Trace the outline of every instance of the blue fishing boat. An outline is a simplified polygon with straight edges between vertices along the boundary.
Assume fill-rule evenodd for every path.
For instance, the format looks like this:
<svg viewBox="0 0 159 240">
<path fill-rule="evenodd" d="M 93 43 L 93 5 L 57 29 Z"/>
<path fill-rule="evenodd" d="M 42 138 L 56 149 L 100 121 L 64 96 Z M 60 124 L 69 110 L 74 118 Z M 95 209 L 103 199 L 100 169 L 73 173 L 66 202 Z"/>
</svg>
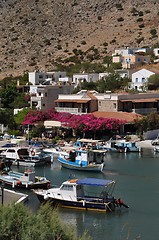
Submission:
<svg viewBox="0 0 159 240">
<path fill-rule="evenodd" d="M 84 149 L 73 150 L 69 152 L 69 155 L 65 155 L 61 154 L 58 158 L 58 162 L 60 162 L 62 166 L 63 167 L 68 168 L 73 170 L 77 170 L 90 171 L 102 172 L 104 165 L 104 158 L 105 150 L 87 150 L 83 148 Z"/>
</svg>

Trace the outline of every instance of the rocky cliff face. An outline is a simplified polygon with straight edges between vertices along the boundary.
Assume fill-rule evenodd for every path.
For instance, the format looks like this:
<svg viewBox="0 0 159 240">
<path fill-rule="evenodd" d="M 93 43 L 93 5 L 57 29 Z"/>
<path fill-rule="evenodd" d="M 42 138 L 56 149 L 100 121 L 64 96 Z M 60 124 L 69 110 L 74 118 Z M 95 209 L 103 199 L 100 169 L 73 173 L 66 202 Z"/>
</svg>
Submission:
<svg viewBox="0 0 159 240">
<path fill-rule="evenodd" d="M 25 71 L 34 71 L 35 69 L 46 70 L 53 70 L 55 61 L 63 61 L 63 59 L 69 58 L 81 50 L 83 55 L 88 52 L 95 49 L 98 54 L 98 61 L 104 56 L 113 52 L 115 48 L 124 47 L 128 46 L 133 47 L 152 46 L 158 43 L 159 25 L 159 1 L 150 0 L 148 1 L 138 0 L 130 1 L 86 0 L 13 0 L 0 0 L 0 66 L 1 70 L 0 74 L 0 78 L 10 74 L 17 75 L 21 74 Z"/>
</svg>

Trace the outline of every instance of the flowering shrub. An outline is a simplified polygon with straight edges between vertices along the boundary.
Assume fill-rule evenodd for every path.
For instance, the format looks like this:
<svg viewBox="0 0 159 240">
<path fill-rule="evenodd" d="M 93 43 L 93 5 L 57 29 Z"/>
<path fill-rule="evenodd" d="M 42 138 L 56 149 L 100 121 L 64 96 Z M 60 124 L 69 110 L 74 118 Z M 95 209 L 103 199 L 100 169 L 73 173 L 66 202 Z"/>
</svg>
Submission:
<svg viewBox="0 0 159 240">
<path fill-rule="evenodd" d="M 106 118 L 101 118 L 103 117 L 98 118 L 96 117 L 92 114 L 76 115 L 68 113 L 62 112 L 55 112 L 54 110 L 42 111 L 35 110 L 31 110 L 25 117 L 24 120 L 23 125 L 30 124 L 34 124 L 40 122 L 44 122 L 45 120 L 49 120 L 60 121 L 64 127 L 65 126 L 66 126 L 75 130 L 80 130 L 86 132 L 86 131 L 97 130 L 115 130 L 119 129 L 120 125 L 124 124 L 127 121 L 122 121 L 118 119 Z"/>
</svg>

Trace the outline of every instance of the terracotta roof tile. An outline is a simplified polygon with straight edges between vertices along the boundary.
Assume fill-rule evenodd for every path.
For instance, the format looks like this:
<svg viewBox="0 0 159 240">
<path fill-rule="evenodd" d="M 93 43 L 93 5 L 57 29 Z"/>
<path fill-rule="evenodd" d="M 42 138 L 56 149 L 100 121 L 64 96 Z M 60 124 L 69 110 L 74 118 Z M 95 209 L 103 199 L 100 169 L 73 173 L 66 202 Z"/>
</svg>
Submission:
<svg viewBox="0 0 159 240">
<path fill-rule="evenodd" d="M 95 111 L 97 112 L 93 112 L 93 115 L 96 117 L 111 118 L 116 119 L 123 120 L 129 123 L 135 122 L 134 121 L 134 120 L 141 117 L 141 115 L 139 114 L 124 112 L 103 112 Z"/>
<path fill-rule="evenodd" d="M 140 102 L 138 103 L 143 102 L 155 102 L 159 101 L 159 98 L 146 98 L 148 99 L 144 98 L 146 99 L 130 99 L 124 100 L 120 100 L 120 102 L 135 102 L 133 103 L 138 102 Z"/>
</svg>

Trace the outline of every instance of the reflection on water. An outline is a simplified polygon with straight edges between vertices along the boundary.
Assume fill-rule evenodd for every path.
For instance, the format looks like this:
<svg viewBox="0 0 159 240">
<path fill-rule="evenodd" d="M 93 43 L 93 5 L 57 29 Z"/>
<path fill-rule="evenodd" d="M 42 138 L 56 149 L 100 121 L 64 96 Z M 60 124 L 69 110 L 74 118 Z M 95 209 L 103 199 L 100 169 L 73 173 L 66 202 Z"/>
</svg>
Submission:
<svg viewBox="0 0 159 240">
<path fill-rule="evenodd" d="M 59 164 L 56 159 L 52 165 L 44 167 L 39 167 L 35 169 L 37 175 L 44 175 L 51 180 L 52 185 L 59 185 L 64 181 L 69 178 L 70 174 L 75 178 L 92 177 L 111 179 L 117 180 L 117 182 L 114 194 L 117 197 L 122 197 L 123 201 L 129 205 L 130 209 L 123 209 L 113 213 L 101 213 L 90 211 L 85 211 L 66 209 L 59 209 L 60 215 L 67 224 L 73 225 L 79 235 L 86 231 L 89 233 L 93 240 L 98 240 L 103 239 L 114 240 L 125 239 L 129 236 L 128 240 L 135 239 L 139 236 L 142 237 L 137 239 L 151 240 L 149 239 L 158 240 L 158 226 L 159 210 L 158 206 L 159 200 L 159 153 L 155 153 L 151 150 L 145 150 L 140 153 L 107 153 L 105 157 L 105 167 L 103 173 L 95 173 L 75 171 L 62 168 Z M 27 204 L 31 209 L 36 210 L 39 206 L 39 202 L 34 194 L 30 192 L 30 199 Z M 20 171 L 24 170 L 23 168 L 19 168 Z"/>
</svg>

